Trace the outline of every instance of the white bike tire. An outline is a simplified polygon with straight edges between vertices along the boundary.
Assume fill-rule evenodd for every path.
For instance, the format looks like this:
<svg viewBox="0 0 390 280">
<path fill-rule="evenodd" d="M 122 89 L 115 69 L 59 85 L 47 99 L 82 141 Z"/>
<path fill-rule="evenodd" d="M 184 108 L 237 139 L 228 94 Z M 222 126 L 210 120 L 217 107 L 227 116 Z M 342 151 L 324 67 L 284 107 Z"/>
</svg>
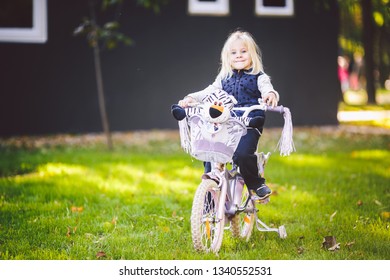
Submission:
<svg viewBox="0 0 390 280">
<path fill-rule="evenodd" d="M 191 217 L 191 229 L 193 245 L 196 250 L 217 253 L 221 247 L 224 229 L 224 215 L 222 215 L 222 220 L 217 220 L 217 212 L 220 201 L 220 191 L 215 181 L 208 179 L 201 182 L 197 189 L 193 201 Z"/>
</svg>

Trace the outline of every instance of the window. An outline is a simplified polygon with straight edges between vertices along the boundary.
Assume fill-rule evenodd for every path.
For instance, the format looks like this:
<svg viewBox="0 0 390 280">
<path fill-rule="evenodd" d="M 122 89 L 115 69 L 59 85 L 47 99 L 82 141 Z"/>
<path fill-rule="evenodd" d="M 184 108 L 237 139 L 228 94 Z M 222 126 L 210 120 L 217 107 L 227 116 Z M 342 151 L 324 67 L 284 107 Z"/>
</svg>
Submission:
<svg viewBox="0 0 390 280">
<path fill-rule="evenodd" d="M 188 10 L 191 15 L 214 15 L 221 16 L 228 15 L 229 13 L 229 0 L 208 0 L 210 1 L 204 0 L 189 0 L 188 5 Z"/>
<path fill-rule="evenodd" d="M 261 16 L 293 16 L 294 14 L 294 5 L 293 0 L 256 0 L 255 5 L 255 11 L 256 15 Z"/>
<path fill-rule="evenodd" d="M 4 13 L 0 13 L 0 42 L 38 43 L 45 43 L 47 40 L 47 0 L 1 0 L 0 9 Z"/>
</svg>

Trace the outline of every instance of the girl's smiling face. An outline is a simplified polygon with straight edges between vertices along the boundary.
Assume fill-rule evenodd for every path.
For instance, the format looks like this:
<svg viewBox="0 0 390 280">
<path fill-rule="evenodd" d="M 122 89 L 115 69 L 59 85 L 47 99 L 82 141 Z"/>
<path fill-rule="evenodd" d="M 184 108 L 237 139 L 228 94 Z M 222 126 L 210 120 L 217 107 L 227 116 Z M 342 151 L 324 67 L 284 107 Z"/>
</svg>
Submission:
<svg viewBox="0 0 390 280">
<path fill-rule="evenodd" d="M 238 70 L 247 70 L 251 67 L 252 61 L 247 47 L 241 39 L 237 39 L 232 43 L 231 48 L 229 54 L 230 63 L 232 68 Z"/>
</svg>

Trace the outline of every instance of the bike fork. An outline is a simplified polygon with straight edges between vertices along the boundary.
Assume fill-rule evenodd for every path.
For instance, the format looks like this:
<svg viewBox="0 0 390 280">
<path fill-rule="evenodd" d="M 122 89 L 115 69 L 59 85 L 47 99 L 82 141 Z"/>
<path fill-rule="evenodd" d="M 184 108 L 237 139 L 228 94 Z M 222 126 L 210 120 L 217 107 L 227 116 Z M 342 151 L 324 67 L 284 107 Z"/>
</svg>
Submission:
<svg viewBox="0 0 390 280">
<path fill-rule="evenodd" d="M 218 221 L 222 221 L 224 219 L 225 213 L 225 206 L 227 191 L 227 183 L 225 179 L 222 179 L 220 182 L 220 198 L 217 213 L 217 217 Z"/>
</svg>

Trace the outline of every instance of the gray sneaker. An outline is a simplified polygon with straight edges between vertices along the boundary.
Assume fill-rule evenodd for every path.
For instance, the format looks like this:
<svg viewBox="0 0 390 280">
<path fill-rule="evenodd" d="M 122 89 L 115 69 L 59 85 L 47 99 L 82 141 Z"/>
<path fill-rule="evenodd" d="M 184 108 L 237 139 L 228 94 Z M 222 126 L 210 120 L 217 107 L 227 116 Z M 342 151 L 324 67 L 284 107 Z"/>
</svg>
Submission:
<svg viewBox="0 0 390 280">
<path fill-rule="evenodd" d="M 263 183 L 260 187 L 255 190 L 256 195 L 256 199 L 261 200 L 263 200 L 269 197 L 272 193 L 271 189 L 267 186 L 264 184 Z"/>
</svg>

